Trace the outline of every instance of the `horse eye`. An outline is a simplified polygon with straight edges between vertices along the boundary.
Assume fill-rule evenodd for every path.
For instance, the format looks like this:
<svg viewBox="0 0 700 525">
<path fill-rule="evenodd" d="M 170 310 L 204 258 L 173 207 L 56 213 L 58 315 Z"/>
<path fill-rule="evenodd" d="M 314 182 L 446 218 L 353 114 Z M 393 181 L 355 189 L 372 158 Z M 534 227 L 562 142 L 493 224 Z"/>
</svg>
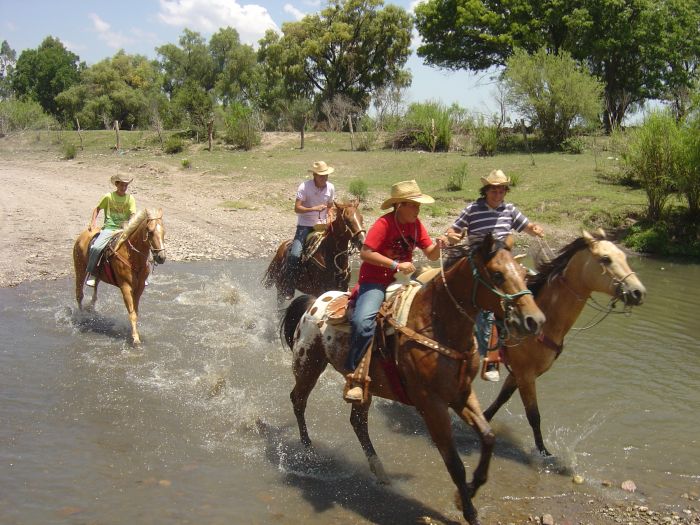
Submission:
<svg viewBox="0 0 700 525">
<path fill-rule="evenodd" d="M 502 272 L 495 272 L 492 276 L 493 281 L 495 285 L 499 286 L 503 284 L 505 280 Z"/>
<path fill-rule="evenodd" d="M 608 265 L 610 265 L 612 261 L 611 260 L 609 256 L 602 256 L 600 260 L 600 263 L 607 266 Z"/>
</svg>

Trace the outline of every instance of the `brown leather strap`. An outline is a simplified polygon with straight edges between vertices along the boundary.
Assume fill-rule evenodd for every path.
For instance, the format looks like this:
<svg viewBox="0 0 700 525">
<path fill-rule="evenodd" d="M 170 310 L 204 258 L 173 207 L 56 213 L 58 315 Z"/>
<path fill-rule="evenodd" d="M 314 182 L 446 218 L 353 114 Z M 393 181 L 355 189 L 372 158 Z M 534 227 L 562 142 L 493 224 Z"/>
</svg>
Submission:
<svg viewBox="0 0 700 525">
<path fill-rule="evenodd" d="M 558 358 L 562 352 L 564 347 L 562 342 L 561 346 L 555 342 L 543 333 L 537 336 L 537 341 L 554 351 L 556 355 L 556 358 Z"/>
<path fill-rule="evenodd" d="M 438 342 L 419 333 L 412 329 L 405 326 L 401 325 L 391 317 L 387 317 L 386 319 L 394 328 L 396 330 L 429 349 L 436 351 L 452 359 L 466 361 L 470 356 L 466 353 L 457 351 L 441 344 Z"/>
</svg>

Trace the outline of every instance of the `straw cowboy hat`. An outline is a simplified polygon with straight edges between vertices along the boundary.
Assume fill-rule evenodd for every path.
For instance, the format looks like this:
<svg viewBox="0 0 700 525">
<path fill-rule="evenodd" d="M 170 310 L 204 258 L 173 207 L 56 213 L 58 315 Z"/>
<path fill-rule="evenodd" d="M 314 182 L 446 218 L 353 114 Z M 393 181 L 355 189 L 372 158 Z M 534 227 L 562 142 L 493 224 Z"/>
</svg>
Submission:
<svg viewBox="0 0 700 525">
<path fill-rule="evenodd" d="M 380 209 L 387 209 L 392 205 L 399 202 L 414 202 L 424 204 L 431 204 L 435 202 L 431 196 L 422 193 L 415 180 L 410 180 L 408 181 L 402 181 L 392 185 L 391 192 L 391 197 L 383 202 Z"/>
<path fill-rule="evenodd" d="M 309 171 L 314 174 L 323 175 L 328 175 L 332 174 L 335 170 L 333 167 L 329 166 L 323 161 L 317 161 L 313 163 L 312 167 Z"/>
<path fill-rule="evenodd" d="M 487 177 L 480 177 L 481 182 L 483 186 L 499 186 L 503 185 L 508 186 L 511 182 L 510 178 L 505 175 L 500 169 L 491 171 Z"/>
<path fill-rule="evenodd" d="M 117 175 L 112 175 L 110 180 L 113 185 L 116 185 L 118 181 L 119 182 L 124 182 L 128 184 L 129 184 L 133 181 L 133 177 L 131 178 L 130 179 L 127 175 L 119 174 L 115 174 Z"/>
</svg>

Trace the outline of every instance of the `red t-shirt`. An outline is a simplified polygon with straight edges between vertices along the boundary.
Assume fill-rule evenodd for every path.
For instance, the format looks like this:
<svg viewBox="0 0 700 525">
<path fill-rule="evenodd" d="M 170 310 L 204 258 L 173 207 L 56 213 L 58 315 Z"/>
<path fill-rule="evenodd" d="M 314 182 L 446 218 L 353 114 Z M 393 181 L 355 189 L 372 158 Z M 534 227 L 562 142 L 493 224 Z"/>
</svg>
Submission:
<svg viewBox="0 0 700 525">
<path fill-rule="evenodd" d="M 399 262 L 412 261 L 413 250 L 417 247 L 423 250 L 431 246 L 432 242 L 426 229 L 418 219 L 414 223 L 398 224 L 393 211 L 379 218 L 367 232 L 364 244 L 372 250 Z M 369 283 L 388 285 L 393 281 L 394 270 L 363 262 L 360 268 L 358 283 L 362 284 Z"/>
</svg>

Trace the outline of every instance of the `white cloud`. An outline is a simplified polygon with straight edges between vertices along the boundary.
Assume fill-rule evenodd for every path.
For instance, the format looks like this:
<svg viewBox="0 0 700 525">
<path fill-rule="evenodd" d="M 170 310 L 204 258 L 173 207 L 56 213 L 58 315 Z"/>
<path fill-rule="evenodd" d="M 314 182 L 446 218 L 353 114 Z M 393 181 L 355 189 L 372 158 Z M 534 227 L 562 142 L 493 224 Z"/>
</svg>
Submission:
<svg viewBox="0 0 700 525">
<path fill-rule="evenodd" d="M 119 32 L 115 32 L 111 30 L 111 25 L 103 20 L 96 13 L 91 13 L 87 16 L 92 20 L 94 30 L 98 33 L 98 38 L 107 44 L 107 46 L 114 49 L 121 49 L 132 43 L 133 39 Z"/>
<path fill-rule="evenodd" d="M 291 15 L 298 21 L 304 18 L 305 14 L 291 4 L 285 4 L 283 7 L 284 12 L 285 12 Z"/>
<path fill-rule="evenodd" d="M 220 28 L 229 26 L 237 29 L 243 43 L 254 44 L 263 36 L 267 29 L 279 30 L 266 8 L 255 4 L 240 5 L 236 0 L 160 0 L 160 11 L 157 17 L 167 25 L 186 27 L 193 30 L 205 33 L 214 33 Z"/>
</svg>

